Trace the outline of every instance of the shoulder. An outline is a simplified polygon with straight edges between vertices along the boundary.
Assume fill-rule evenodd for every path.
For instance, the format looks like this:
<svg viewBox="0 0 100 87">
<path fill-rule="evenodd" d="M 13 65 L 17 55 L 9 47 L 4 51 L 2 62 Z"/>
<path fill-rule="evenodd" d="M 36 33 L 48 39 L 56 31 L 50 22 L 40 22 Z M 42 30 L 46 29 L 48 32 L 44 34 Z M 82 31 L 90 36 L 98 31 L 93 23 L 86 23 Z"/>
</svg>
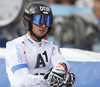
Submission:
<svg viewBox="0 0 100 87">
<path fill-rule="evenodd" d="M 22 36 L 17 38 L 7 42 L 6 45 L 6 47 L 10 46 L 11 47 L 15 45 L 16 44 L 23 45 L 25 41 L 25 35 Z"/>
<path fill-rule="evenodd" d="M 54 42 L 43 39 L 42 41 L 44 41 L 42 42 L 48 45 L 52 45 L 52 46 L 56 45 Z"/>
<path fill-rule="evenodd" d="M 43 40 L 43 45 L 44 43 L 46 47 L 47 45 L 50 49 L 50 47 L 53 49 L 58 49 L 59 48 L 58 45 L 51 41 L 45 40 Z"/>
</svg>

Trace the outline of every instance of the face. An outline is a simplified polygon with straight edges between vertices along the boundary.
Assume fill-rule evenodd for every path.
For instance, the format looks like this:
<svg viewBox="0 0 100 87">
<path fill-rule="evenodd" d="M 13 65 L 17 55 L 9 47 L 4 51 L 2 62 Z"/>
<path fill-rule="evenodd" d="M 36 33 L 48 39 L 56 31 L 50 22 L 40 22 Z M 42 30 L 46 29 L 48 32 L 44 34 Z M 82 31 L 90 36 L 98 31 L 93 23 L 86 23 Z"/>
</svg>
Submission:
<svg viewBox="0 0 100 87">
<path fill-rule="evenodd" d="M 94 5 L 94 12 L 97 17 L 100 18 L 100 0 L 95 0 Z"/>
<path fill-rule="evenodd" d="M 40 26 L 33 24 L 32 23 L 33 28 L 32 26 L 32 31 L 34 32 L 36 36 L 40 37 L 44 36 L 47 32 L 48 30 L 48 26 L 47 28 L 45 24 L 44 24 Z"/>
</svg>

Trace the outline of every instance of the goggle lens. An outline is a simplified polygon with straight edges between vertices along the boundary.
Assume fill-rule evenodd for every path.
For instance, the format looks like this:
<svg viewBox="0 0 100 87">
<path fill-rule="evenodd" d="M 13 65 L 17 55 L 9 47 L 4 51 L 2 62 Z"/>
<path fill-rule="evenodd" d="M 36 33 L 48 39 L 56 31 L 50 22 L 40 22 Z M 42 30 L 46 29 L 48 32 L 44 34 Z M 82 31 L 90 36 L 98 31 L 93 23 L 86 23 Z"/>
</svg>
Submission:
<svg viewBox="0 0 100 87">
<path fill-rule="evenodd" d="M 44 24 L 45 22 L 46 26 L 46 27 L 50 27 L 52 23 L 52 17 L 49 15 L 34 15 L 33 21 L 32 22 L 37 25 L 40 26 Z"/>
</svg>

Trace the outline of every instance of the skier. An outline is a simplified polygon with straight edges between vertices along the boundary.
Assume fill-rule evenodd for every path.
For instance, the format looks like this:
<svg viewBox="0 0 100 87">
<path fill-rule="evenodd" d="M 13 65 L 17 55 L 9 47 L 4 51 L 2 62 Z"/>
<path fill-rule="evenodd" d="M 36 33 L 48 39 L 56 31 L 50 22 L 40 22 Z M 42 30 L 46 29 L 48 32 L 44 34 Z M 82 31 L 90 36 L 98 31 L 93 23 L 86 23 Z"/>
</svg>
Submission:
<svg viewBox="0 0 100 87">
<path fill-rule="evenodd" d="M 7 42 L 6 47 L 6 69 L 9 79 L 10 83 L 10 87 L 59 87 L 65 85 L 71 87 L 69 86 L 73 86 L 75 80 L 75 76 L 74 73 L 70 72 L 70 65 L 66 61 L 62 55 L 57 45 L 56 45 L 52 42 L 46 40 L 45 38 L 46 36 L 51 30 L 52 25 L 53 21 L 53 15 L 50 7 L 47 5 L 43 3 L 39 2 L 34 2 L 30 4 L 29 5 L 25 10 L 23 14 L 23 22 L 27 30 L 27 32 L 26 34 L 11 41 Z M 50 70 L 50 66 L 52 64 L 53 66 Z"/>
</svg>

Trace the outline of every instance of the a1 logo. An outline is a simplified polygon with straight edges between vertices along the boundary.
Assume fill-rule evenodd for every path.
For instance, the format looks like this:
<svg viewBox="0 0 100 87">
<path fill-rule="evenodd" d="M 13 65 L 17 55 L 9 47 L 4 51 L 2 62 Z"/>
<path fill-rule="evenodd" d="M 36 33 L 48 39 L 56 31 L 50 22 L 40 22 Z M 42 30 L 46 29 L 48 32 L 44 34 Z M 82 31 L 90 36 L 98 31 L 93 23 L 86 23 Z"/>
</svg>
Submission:
<svg viewBox="0 0 100 87">
<path fill-rule="evenodd" d="M 47 62 L 48 62 L 48 58 L 47 53 L 45 50 L 44 53 L 43 52 L 41 56 L 41 54 L 38 54 L 37 59 L 36 65 L 35 68 L 41 67 L 39 66 L 45 67 L 46 65 L 42 56 L 43 55 L 44 55 L 45 55 L 46 61 Z"/>
</svg>

